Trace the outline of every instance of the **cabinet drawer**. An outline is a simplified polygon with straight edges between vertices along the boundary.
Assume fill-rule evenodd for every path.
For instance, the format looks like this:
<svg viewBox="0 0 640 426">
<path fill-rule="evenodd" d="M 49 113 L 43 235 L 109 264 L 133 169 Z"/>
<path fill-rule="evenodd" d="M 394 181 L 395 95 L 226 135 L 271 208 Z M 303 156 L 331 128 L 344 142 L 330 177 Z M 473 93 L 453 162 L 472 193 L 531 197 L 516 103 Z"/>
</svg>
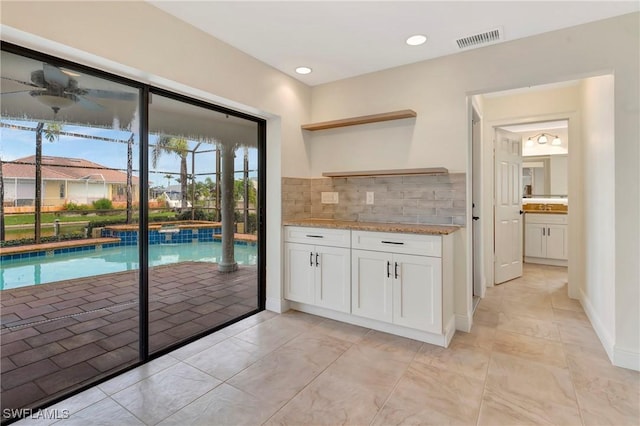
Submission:
<svg viewBox="0 0 640 426">
<path fill-rule="evenodd" d="M 284 240 L 287 242 L 303 243 L 308 244 L 349 248 L 351 243 L 351 230 L 310 227 L 285 226 L 285 231 Z"/>
<path fill-rule="evenodd" d="M 442 253 L 441 241 L 441 236 L 435 235 L 409 234 L 360 231 L 352 231 L 352 248 L 357 249 L 370 250 L 397 253 L 437 257 L 441 257 Z"/>
<path fill-rule="evenodd" d="M 567 224 L 567 214 L 547 214 L 527 213 L 525 219 L 526 223 L 545 224 Z"/>
</svg>

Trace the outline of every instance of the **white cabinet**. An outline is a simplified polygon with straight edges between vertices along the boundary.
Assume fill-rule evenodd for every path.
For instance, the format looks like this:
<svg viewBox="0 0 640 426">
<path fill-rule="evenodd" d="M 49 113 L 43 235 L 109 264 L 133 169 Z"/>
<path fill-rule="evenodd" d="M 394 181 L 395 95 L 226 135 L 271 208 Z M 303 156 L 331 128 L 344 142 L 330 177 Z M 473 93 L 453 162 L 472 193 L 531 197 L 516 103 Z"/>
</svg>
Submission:
<svg viewBox="0 0 640 426">
<path fill-rule="evenodd" d="M 443 334 L 443 308 L 442 241 L 442 237 L 430 235 L 398 234 L 352 231 L 352 314 L 432 333 Z M 408 252 L 415 254 L 404 254 Z"/>
<path fill-rule="evenodd" d="M 350 231 L 342 230 L 296 227 L 286 227 L 285 236 L 285 280 L 284 297 L 289 300 L 313 305 L 342 312 L 350 312 Z"/>
<path fill-rule="evenodd" d="M 568 254 L 567 214 L 553 214 L 527 213 L 525 219 L 525 262 L 563 266 L 567 264 Z"/>
<path fill-rule="evenodd" d="M 394 254 L 394 270 L 400 270 L 394 274 L 393 303 L 393 323 L 434 333 L 442 333 L 443 329 L 442 302 L 442 268 L 441 259 L 427 256 L 399 255 Z"/>
<path fill-rule="evenodd" d="M 395 233 L 293 226 L 285 226 L 285 262 L 284 295 L 293 309 L 447 347 L 455 331 L 455 318 L 453 304 L 453 235 L 432 235 Z"/>
</svg>

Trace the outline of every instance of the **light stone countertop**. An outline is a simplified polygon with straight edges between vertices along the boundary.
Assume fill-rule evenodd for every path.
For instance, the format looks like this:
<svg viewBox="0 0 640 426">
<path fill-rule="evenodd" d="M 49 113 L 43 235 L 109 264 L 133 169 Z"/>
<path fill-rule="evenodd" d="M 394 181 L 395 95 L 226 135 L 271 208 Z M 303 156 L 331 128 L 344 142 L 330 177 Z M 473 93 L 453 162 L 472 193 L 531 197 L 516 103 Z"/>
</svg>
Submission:
<svg viewBox="0 0 640 426">
<path fill-rule="evenodd" d="M 329 219 L 307 219 L 287 220 L 282 222 L 284 226 L 324 227 L 325 228 L 342 229 L 382 232 L 410 233 L 415 234 L 440 235 L 448 235 L 460 229 L 460 226 L 446 225 L 410 224 L 386 223 L 366 222 L 344 221 Z"/>
<path fill-rule="evenodd" d="M 554 214 L 567 215 L 568 213 L 567 211 L 551 210 L 531 210 L 523 209 L 524 213 L 529 214 Z"/>
</svg>

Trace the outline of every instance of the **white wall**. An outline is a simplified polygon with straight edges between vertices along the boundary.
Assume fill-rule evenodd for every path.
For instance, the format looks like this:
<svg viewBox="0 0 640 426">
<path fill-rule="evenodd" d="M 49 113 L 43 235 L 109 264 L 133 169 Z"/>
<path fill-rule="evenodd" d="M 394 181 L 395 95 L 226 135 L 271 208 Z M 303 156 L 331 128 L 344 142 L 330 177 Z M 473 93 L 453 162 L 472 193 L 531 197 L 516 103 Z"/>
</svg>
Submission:
<svg viewBox="0 0 640 426">
<path fill-rule="evenodd" d="M 552 155 L 550 158 L 550 194 L 555 195 L 566 195 L 568 192 L 568 155 Z"/>
<path fill-rule="evenodd" d="M 615 183 L 615 149 L 613 95 L 614 91 L 614 76 L 604 76 L 595 78 L 585 79 L 582 83 L 583 136 L 582 140 L 583 150 L 585 195 L 584 196 L 585 256 L 586 269 L 585 280 L 580 287 L 580 299 L 611 359 L 615 342 L 615 289 L 613 285 L 615 281 L 615 233 L 610 231 L 615 228 L 615 218 L 606 211 L 615 203 L 615 193 L 610 190 Z"/>
<path fill-rule="evenodd" d="M 615 185 L 616 201 L 608 214 L 615 219 L 616 273 L 615 289 L 626 295 L 627 304 L 616 304 L 617 315 L 622 313 L 635 318 L 640 306 L 638 295 L 638 278 L 640 197 L 639 150 L 638 110 L 639 50 L 639 15 L 637 13 L 496 45 L 314 87 L 312 91 L 312 121 L 321 121 L 409 108 L 414 109 L 418 115 L 415 121 L 391 122 L 385 125 L 352 127 L 348 131 L 316 132 L 305 137 L 311 153 L 311 170 L 313 175 L 335 169 L 391 168 L 443 166 L 455 171 L 466 171 L 468 167 L 470 124 L 467 95 L 577 79 L 615 72 L 616 80 L 614 109 L 616 116 Z M 640 353 L 637 329 L 640 323 L 633 320 L 630 325 L 616 328 L 619 343 L 636 355 Z M 456 297 L 469 297 L 470 273 L 456 271 L 467 278 L 467 283 L 456 282 Z M 578 117 L 574 116 L 568 132 L 572 135 L 579 135 Z M 579 238 L 572 238 L 570 250 L 580 258 Z M 574 235 L 581 226 L 581 221 L 570 217 L 572 224 L 569 232 Z M 570 275 L 570 281 L 579 283 L 582 264 Z M 486 219 L 492 217 L 491 205 L 484 207 L 482 216 Z M 576 99 L 564 110 L 568 114 L 576 109 Z M 570 165 L 570 173 L 580 173 L 579 168 Z M 535 105 L 520 105 L 526 110 L 533 110 Z M 485 179 L 484 189 L 491 185 L 492 179 Z M 470 250 L 466 246 L 461 253 L 468 256 Z M 483 113 L 486 121 L 487 108 L 485 104 Z M 547 99 L 542 110 L 548 111 Z M 521 118 L 527 119 L 526 111 Z M 577 192 L 570 188 L 570 194 Z"/>
<path fill-rule="evenodd" d="M 267 302 L 269 308 L 280 310 L 282 297 L 281 290 L 281 221 L 280 184 L 282 175 L 308 176 L 310 168 L 309 156 L 299 127 L 310 120 L 310 88 L 292 78 L 144 2 L 105 2 L 30 1 L 25 2 L 2 2 L 2 40 L 20 45 L 204 100 L 233 108 L 268 119 L 267 138 Z"/>
</svg>

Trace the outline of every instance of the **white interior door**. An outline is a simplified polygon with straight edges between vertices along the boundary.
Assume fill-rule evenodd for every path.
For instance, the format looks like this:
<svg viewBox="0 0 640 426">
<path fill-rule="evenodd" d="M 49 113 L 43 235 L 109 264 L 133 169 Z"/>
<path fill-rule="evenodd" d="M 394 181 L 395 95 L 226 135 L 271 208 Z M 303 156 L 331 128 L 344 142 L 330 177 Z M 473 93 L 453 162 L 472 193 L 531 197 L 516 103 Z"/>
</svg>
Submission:
<svg viewBox="0 0 640 426">
<path fill-rule="evenodd" d="M 522 163 L 521 136 L 517 134 L 500 129 L 496 129 L 495 146 L 495 223 L 494 227 L 495 275 L 495 283 L 497 284 L 522 276 L 523 227 L 522 220 Z"/>
</svg>

